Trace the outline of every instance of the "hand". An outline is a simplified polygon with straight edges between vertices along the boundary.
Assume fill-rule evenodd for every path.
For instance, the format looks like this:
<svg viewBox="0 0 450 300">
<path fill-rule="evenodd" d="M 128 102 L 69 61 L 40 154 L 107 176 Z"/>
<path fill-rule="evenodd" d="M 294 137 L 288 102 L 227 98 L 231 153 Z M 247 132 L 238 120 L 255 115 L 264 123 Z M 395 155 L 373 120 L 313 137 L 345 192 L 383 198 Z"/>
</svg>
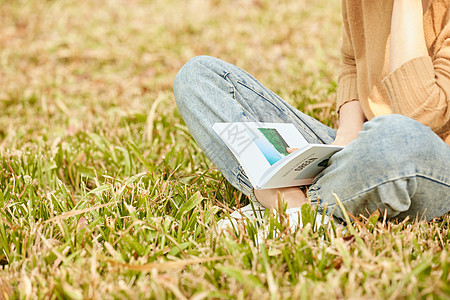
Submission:
<svg viewBox="0 0 450 300">
<path fill-rule="evenodd" d="M 340 114 L 340 122 L 339 127 L 335 140 L 332 144 L 333 145 L 345 146 L 352 141 L 358 137 L 358 134 L 366 120 L 365 116 L 362 110 L 360 102 L 356 100 L 357 101 L 348 102 L 341 106 L 339 114 Z M 292 153 L 299 148 L 286 148 L 287 153 Z"/>
<path fill-rule="evenodd" d="M 300 148 L 286 148 L 286 150 L 288 153 L 292 153 L 299 149 Z"/>
<path fill-rule="evenodd" d="M 335 140 L 332 144 L 334 145 L 345 146 L 352 141 L 358 137 L 359 130 L 360 132 L 363 125 L 366 120 L 364 113 L 362 110 L 361 105 L 359 101 L 352 101 L 348 102 L 341 106 L 339 113 L 340 117 L 339 124 L 339 128 L 337 132 Z"/>
<path fill-rule="evenodd" d="M 352 131 L 341 134 L 340 135 L 338 130 L 338 133 L 332 145 L 345 146 L 352 141 L 358 137 L 358 132 L 360 131 Z"/>
</svg>

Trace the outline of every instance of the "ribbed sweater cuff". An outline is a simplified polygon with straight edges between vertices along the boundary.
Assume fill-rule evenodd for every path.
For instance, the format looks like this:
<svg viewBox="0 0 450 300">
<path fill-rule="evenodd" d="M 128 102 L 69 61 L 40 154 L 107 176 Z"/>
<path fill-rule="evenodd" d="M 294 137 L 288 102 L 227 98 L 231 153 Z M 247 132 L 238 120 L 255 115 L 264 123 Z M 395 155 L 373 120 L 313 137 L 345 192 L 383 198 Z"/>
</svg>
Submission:
<svg viewBox="0 0 450 300">
<path fill-rule="evenodd" d="M 382 82 L 388 94 L 394 113 L 409 115 L 429 98 L 429 87 L 432 87 L 435 81 L 435 74 L 433 64 L 431 58 L 426 56 L 410 60 L 389 74 Z"/>
<path fill-rule="evenodd" d="M 336 111 L 339 112 L 341 106 L 348 102 L 358 99 L 357 84 L 357 75 L 355 74 L 348 74 L 338 82 L 337 99 L 336 107 Z"/>
</svg>

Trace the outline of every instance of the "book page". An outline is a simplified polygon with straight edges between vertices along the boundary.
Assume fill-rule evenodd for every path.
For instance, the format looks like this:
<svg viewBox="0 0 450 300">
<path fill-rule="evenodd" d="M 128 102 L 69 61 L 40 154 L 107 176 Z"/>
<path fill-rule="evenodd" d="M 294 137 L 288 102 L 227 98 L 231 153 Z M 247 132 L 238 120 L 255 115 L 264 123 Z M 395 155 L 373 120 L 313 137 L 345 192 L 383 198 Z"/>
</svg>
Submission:
<svg viewBox="0 0 450 300">
<path fill-rule="evenodd" d="M 213 128 L 226 144 L 236 157 L 244 169 L 250 181 L 254 187 L 259 186 L 261 177 L 270 168 L 289 154 L 285 148 L 301 148 L 308 145 L 306 140 L 295 127 L 292 123 L 266 123 L 244 122 L 237 122 L 235 123 L 218 123 L 214 124 Z"/>
</svg>

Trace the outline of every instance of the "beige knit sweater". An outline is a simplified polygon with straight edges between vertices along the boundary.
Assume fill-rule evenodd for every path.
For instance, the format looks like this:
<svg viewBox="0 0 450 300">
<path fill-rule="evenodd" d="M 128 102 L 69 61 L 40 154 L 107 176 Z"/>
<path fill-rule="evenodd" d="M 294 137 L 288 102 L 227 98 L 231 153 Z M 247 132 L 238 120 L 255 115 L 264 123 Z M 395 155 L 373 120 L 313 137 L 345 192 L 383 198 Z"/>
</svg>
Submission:
<svg viewBox="0 0 450 300">
<path fill-rule="evenodd" d="M 389 44 L 392 9 L 394 0 L 342 0 L 343 22 L 342 54 L 343 60 L 338 79 L 337 106 L 338 110 L 344 103 L 355 99 L 359 100 L 368 120 L 376 116 L 395 113 L 409 116 L 428 126 L 450 145 L 450 0 L 435 0 L 424 16 L 424 27 L 429 56 L 417 58 L 407 62 L 393 72 L 389 74 Z"/>
</svg>

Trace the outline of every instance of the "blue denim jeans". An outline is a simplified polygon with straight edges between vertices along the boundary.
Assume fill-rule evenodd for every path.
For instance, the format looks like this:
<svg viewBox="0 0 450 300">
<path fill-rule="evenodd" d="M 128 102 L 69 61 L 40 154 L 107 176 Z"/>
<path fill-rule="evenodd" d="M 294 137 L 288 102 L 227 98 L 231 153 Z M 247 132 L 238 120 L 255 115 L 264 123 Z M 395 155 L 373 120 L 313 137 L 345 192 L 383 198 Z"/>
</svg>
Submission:
<svg viewBox="0 0 450 300">
<path fill-rule="evenodd" d="M 326 213 L 343 220 L 343 214 L 337 205 L 335 195 L 342 201 L 347 211 L 355 215 L 371 213 L 379 208 L 388 217 L 430 219 L 443 215 L 450 210 L 450 147 L 426 126 L 407 117 L 399 115 L 388 115 L 375 118 L 365 123 L 358 137 L 330 159 L 329 166 L 317 176 L 308 190 L 308 196 L 322 211 L 326 202 Z M 336 131 L 297 110 L 264 86 L 248 73 L 237 67 L 212 57 L 200 56 L 189 61 L 178 73 L 174 82 L 174 95 L 181 114 L 194 139 L 205 154 L 223 174 L 231 184 L 255 201 L 253 188 L 237 160 L 212 129 L 213 124 L 217 122 L 270 122 L 293 123 L 309 143 L 329 143 L 334 142 Z"/>
</svg>

